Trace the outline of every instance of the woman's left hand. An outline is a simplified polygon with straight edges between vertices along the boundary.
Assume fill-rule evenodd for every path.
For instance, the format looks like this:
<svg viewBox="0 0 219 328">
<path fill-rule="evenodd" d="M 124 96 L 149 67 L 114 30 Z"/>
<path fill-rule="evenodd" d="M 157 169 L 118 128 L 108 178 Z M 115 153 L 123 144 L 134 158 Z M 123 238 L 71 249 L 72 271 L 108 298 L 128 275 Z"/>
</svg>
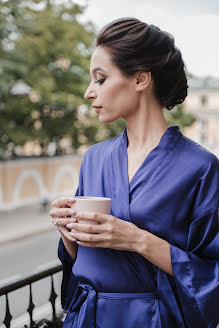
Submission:
<svg viewBox="0 0 219 328">
<path fill-rule="evenodd" d="M 74 216 L 76 219 L 80 219 L 80 221 L 87 220 L 93 220 L 98 222 L 97 224 L 77 223 L 79 222 L 66 224 L 66 227 L 73 230 L 68 234 L 75 239 L 77 243 L 83 246 L 92 247 L 110 248 L 114 249 L 123 250 L 135 251 L 139 240 L 139 233 L 140 229 L 132 223 L 117 218 L 111 215 L 95 213 L 91 212 L 81 212 Z"/>
</svg>

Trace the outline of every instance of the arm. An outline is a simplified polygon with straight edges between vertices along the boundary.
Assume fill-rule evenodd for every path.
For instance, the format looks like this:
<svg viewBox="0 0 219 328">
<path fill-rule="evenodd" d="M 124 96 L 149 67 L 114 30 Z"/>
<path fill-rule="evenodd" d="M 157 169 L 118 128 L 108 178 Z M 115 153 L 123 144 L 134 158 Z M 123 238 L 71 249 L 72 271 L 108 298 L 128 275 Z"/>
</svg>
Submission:
<svg viewBox="0 0 219 328">
<path fill-rule="evenodd" d="M 137 233 L 136 240 L 135 251 L 144 257 L 159 268 L 174 277 L 173 262 L 175 267 L 175 260 L 174 255 L 176 247 L 170 244 L 166 241 L 147 231 L 140 229 L 138 235 Z M 196 199 L 194 203 L 194 217 L 198 216 L 198 212 L 202 210 L 208 212 L 204 207 L 207 206 L 217 209 L 218 205 L 218 197 L 219 179 L 218 175 L 219 169 L 218 160 L 214 158 L 214 161 L 210 162 L 208 169 L 200 180 L 198 187 L 198 193 Z M 218 231 L 218 227 L 215 227 L 215 230 L 209 228 L 207 223 L 205 229 L 201 230 L 201 222 L 205 220 L 200 218 L 190 226 L 190 230 L 188 238 L 188 249 L 197 248 L 197 245 L 193 248 L 189 245 L 189 240 L 193 244 L 200 239 L 202 232 L 205 237 L 209 234 L 209 242 Z M 207 222 L 214 222 L 210 224 L 217 225 L 217 217 L 216 219 L 212 213 L 213 217 L 206 217 Z M 194 230 L 194 228 L 197 224 L 197 226 Z M 203 242 L 203 245 L 201 247 L 205 246 Z M 211 233 L 208 231 L 212 231 Z M 207 244 L 207 240 L 205 243 Z"/>
<path fill-rule="evenodd" d="M 62 281 L 61 288 L 61 302 L 63 310 L 67 310 L 68 308 L 75 290 L 78 282 L 76 278 L 72 273 L 72 269 L 76 258 L 77 250 L 77 245 L 73 240 L 68 234 L 68 228 L 67 230 L 66 225 L 70 220 L 72 213 L 71 205 L 76 201 L 72 198 L 67 197 L 63 197 L 55 200 L 52 204 L 52 208 L 50 214 L 52 218 L 52 222 L 55 223 L 61 235 L 59 242 L 58 249 L 58 257 L 62 263 L 63 271 Z"/>
<path fill-rule="evenodd" d="M 134 251 L 144 257 L 159 268 L 167 273 L 172 276 L 173 276 L 172 264 L 171 263 L 170 244 L 166 241 L 149 232 L 139 228 L 139 234 L 137 234 L 136 238 L 136 242 Z"/>
<path fill-rule="evenodd" d="M 71 241 L 64 236 L 63 233 L 61 233 L 61 237 L 66 250 L 73 260 L 75 260 L 77 254 L 78 246 L 76 242 Z"/>
<path fill-rule="evenodd" d="M 62 264 L 63 268 L 63 274 L 61 288 L 61 302 L 63 310 L 67 310 L 70 304 L 71 300 L 76 288 L 78 281 L 72 272 L 72 268 L 74 264 L 74 261 L 67 251 L 62 238 L 61 237 L 59 241 L 58 252 L 58 256 Z"/>
</svg>

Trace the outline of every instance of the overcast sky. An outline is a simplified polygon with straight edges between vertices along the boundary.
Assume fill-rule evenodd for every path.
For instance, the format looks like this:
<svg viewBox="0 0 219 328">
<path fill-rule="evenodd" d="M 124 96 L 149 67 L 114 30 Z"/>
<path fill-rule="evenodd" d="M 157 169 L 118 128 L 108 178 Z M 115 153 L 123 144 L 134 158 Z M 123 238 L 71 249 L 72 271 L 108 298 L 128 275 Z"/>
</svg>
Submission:
<svg viewBox="0 0 219 328">
<path fill-rule="evenodd" d="M 135 17 L 147 23 L 156 25 L 162 29 L 170 33 L 174 36 L 177 45 L 180 49 L 189 72 L 201 77 L 210 75 L 219 78 L 219 0 L 107 0 L 87 0 L 88 8 L 81 19 L 82 21 L 91 20 L 99 29 L 112 20 L 122 17 Z M 85 4 L 86 0 L 75 0 L 76 3 Z"/>
</svg>

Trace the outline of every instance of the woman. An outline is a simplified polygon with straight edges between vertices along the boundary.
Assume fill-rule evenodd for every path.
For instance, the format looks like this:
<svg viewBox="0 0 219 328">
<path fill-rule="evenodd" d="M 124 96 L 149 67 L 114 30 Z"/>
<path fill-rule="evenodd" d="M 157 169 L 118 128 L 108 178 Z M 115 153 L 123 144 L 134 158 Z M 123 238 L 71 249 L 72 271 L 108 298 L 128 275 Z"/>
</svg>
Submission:
<svg viewBox="0 0 219 328">
<path fill-rule="evenodd" d="M 85 212 L 76 214 L 70 207 L 74 199 L 64 198 L 53 201 L 51 215 L 61 234 L 58 254 L 63 266 L 62 297 L 63 309 L 68 310 L 64 327 L 96 328 L 138 328 L 215 327 L 219 321 L 219 284 L 218 280 L 219 270 L 218 207 L 219 203 L 219 163 L 217 157 L 182 134 L 178 126 L 168 126 L 163 113 L 164 108 L 170 110 L 176 105 L 183 102 L 187 94 L 187 80 L 180 51 L 175 47 L 173 37 L 155 26 L 144 23 L 134 18 L 127 18 L 114 21 L 102 29 L 97 38 L 96 46 L 91 59 L 90 68 L 92 80 L 85 94 L 85 98 L 91 100 L 101 123 L 108 123 L 123 118 L 126 122 L 126 127 L 120 136 L 94 145 L 87 150 L 83 159 L 80 170 L 79 184 L 76 195 L 111 197 L 112 201 L 110 215 Z M 77 216 L 81 219 L 94 219 L 100 223 L 93 225 L 77 223 Z"/>
</svg>

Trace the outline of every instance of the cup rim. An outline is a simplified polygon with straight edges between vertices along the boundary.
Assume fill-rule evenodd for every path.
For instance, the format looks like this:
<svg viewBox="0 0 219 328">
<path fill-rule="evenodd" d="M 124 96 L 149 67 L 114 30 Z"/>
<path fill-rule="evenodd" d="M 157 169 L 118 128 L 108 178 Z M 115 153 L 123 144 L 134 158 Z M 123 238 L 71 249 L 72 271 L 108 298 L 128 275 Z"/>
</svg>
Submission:
<svg viewBox="0 0 219 328">
<path fill-rule="evenodd" d="M 97 200 L 102 201 L 111 200 L 111 198 L 103 197 L 83 196 L 75 196 L 73 197 L 79 200 L 89 200 L 87 201 Z"/>
</svg>

